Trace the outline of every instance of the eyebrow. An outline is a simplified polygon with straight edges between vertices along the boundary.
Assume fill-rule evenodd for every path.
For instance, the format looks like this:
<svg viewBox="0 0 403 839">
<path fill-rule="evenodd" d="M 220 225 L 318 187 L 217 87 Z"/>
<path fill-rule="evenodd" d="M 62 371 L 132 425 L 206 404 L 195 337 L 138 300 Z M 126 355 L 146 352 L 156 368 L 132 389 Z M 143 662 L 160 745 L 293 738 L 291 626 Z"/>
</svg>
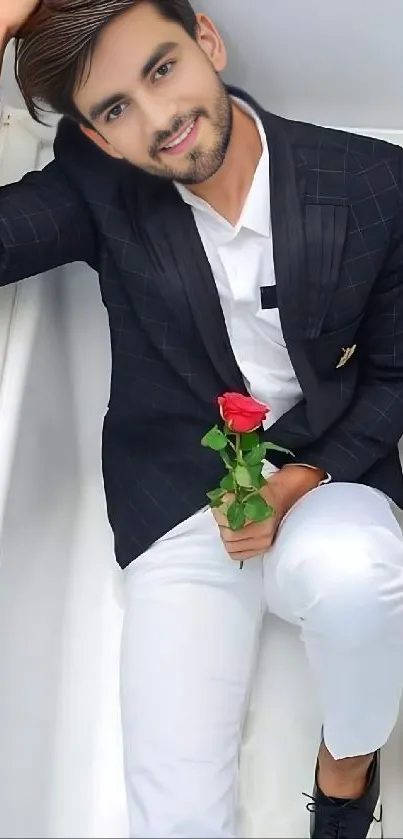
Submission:
<svg viewBox="0 0 403 839">
<path fill-rule="evenodd" d="M 118 104 L 127 97 L 127 93 L 120 93 L 116 92 L 101 100 L 90 108 L 89 118 L 92 123 L 96 122 L 103 114 L 106 111 Z M 141 71 L 141 79 L 145 80 L 150 73 L 163 58 L 178 45 L 174 42 L 166 42 L 159 45 L 145 63 Z"/>
</svg>

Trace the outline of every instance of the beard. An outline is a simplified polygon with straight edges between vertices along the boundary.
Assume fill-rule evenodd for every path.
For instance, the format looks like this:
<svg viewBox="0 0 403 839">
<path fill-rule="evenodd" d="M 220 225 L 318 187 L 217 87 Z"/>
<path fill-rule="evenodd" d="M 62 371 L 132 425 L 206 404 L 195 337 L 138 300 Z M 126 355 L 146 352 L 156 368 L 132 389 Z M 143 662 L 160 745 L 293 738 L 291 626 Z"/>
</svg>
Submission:
<svg viewBox="0 0 403 839">
<path fill-rule="evenodd" d="M 203 183 L 215 175 L 222 166 L 227 153 L 232 131 L 233 118 L 232 105 L 229 94 L 220 77 L 216 75 L 217 93 L 212 113 L 201 107 L 192 110 L 174 120 L 169 131 L 162 131 L 157 133 L 149 150 L 150 159 L 156 162 L 143 167 L 147 173 L 188 186 Z M 168 144 L 171 138 L 180 132 L 181 128 L 193 121 L 202 118 L 208 120 L 212 128 L 213 140 L 210 148 L 205 148 L 201 145 L 196 147 L 186 155 L 186 165 L 181 164 L 181 168 L 177 169 L 172 165 L 158 163 L 162 146 Z"/>
</svg>

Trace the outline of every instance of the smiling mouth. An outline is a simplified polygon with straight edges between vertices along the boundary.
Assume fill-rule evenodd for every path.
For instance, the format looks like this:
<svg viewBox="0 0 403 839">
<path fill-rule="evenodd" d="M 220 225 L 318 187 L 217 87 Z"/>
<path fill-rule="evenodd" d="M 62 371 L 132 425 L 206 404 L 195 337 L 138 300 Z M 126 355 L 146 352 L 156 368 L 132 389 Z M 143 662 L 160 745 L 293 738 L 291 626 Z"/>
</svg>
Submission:
<svg viewBox="0 0 403 839">
<path fill-rule="evenodd" d="M 191 123 L 186 126 L 171 142 L 161 147 L 160 151 L 170 151 L 179 148 L 188 138 L 192 133 L 196 125 L 197 119 L 194 119 Z"/>
</svg>

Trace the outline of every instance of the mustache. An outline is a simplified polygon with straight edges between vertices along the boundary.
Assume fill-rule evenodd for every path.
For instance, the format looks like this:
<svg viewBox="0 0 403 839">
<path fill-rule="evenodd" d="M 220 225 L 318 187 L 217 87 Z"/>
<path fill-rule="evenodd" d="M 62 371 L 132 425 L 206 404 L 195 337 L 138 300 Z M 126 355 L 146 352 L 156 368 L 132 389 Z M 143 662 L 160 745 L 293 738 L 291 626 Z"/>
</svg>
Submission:
<svg viewBox="0 0 403 839">
<path fill-rule="evenodd" d="M 169 130 L 160 131 L 155 134 L 153 141 L 149 149 L 149 154 L 151 158 L 156 158 L 162 146 L 167 145 L 175 135 L 179 133 L 183 127 L 200 117 L 204 117 L 208 118 L 208 112 L 203 108 L 199 107 L 192 110 L 185 115 L 179 116 L 174 119 Z"/>
</svg>

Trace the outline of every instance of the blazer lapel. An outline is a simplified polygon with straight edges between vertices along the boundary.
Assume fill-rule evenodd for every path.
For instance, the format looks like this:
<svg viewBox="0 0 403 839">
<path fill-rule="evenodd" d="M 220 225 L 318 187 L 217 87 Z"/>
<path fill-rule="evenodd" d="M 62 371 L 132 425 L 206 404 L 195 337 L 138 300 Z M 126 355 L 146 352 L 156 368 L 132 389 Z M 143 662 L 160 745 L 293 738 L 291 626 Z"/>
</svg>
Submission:
<svg viewBox="0 0 403 839">
<path fill-rule="evenodd" d="M 284 337 L 293 367 L 304 394 L 309 392 L 312 372 L 304 346 L 307 304 L 306 295 L 307 262 L 306 241 L 306 232 L 303 213 L 305 190 L 305 168 L 302 161 L 296 165 L 289 138 L 280 118 L 269 114 L 261 114 L 267 135 L 270 163 L 270 191 L 273 252 L 279 312 Z"/>
<path fill-rule="evenodd" d="M 197 229 L 191 209 L 182 199 L 173 185 L 151 179 L 147 189 L 141 189 L 141 207 L 138 213 L 132 205 L 132 215 L 138 234 L 147 240 L 147 250 L 153 261 L 153 283 L 161 292 L 166 303 L 170 306 L 175 317 L 187 334 L 190 341 L 194 340 L 194 326 L 212 363 L 222 380 L 224 388 L 245 393 L 245 385 L 231 347 L 215 281 Z M 127 202 L 133 203 L 134 197 L 126 182 L 124 187 Z"/>
<path fill-rule="evenodd" d="M 296 373 L 301 383 L 306 385 L 311 376 L 304 350 L 304 342 L 319 335 L 333 294 L 338 281 L 346 234 L 349 208 L 340 200 L 327 203 L 320 203 L 320 194 L 317 202 L 308 203 L 306 196 L 306 177 L 307 167 L 297 141 L 293 146 L 288 122 L 270 114 L 261 114 L 267 134 L 270 158 L 271 213 L 272 221 L 274 258 L 279 310 L 284 335 Z"/>
<path fill-rule="evenodd" d="M 348 208 L 339 197 L 334 199 L 323 199 L 319 193 L 317 200 L 308 201 L 306 195 L 306 179 L 307 165 L 303 159 L 298 138 L 293 141 L 289 123 L 274 115 L 260 112 L 266 131 L 270 156 L 271 207 L 274 257 L 280 313 L 286 338 L 292 339 L 317 337 L 320 333 L 326 313 L 338 280 L 346 233 L 348 217 Z"/>
<path fill-rule="evenodd" d="M 303 314 L 306 304 L 305 296 L 306 282 L 306 257 L 305 234 L 301 196 L 301 181 L 297 180 L 296 166 L 288 136 L 279 119 L 267 114 L 265 120 L 265 126 L 269 148 L 270 168 L 271 217 L 273 240 L 273 250 L 279 310 L 284 332 L 284 337 L 295 340 L 301 333 L 304 321 Z"/>
<path fill-rule="evenodd" d="M 321 331 L 324 319 L 338 280 L 346 233 L 348 217 L 348 207 L 343 205 L 307 204 L 305 208 L 305 225 L 307 249 L 306 292 L 307 307 L 305 311 L 306 317 L 305 334 L 308 339 L 317 337 Z"/>
</svg>

